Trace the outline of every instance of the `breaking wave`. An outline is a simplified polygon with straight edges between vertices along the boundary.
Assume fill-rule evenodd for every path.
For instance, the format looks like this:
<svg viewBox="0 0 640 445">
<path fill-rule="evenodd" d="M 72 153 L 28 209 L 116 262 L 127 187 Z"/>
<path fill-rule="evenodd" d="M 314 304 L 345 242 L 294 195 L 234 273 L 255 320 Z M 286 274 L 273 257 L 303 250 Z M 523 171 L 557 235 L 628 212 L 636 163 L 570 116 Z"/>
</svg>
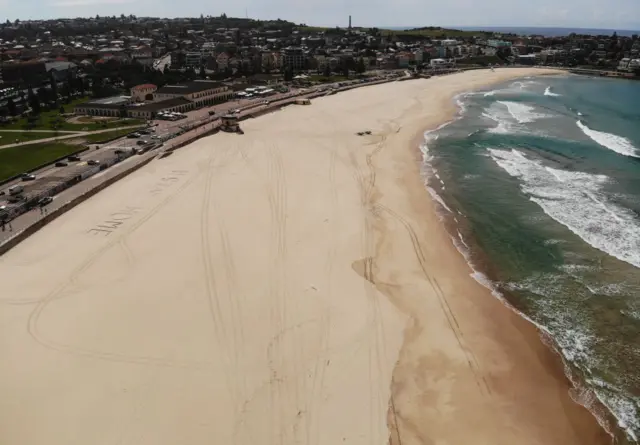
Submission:
<svg viewBox="0 0 640 445">
<path fill-rule="evenodd" d="M 634 147 L 629 139 L 614 134 L 598 131 L 591 129 L 580 120 L 578 120 L 577 124 L 584 134 L 600 145 L 622 155 L 639 158 L 638 150 Z"/>
<path fill-rule="evenodd" d="M 521 190 L 534 202 L 540 206 L 547 215 L 566 227 L 593 247 L 634 266 L 640 268 L 640 226 L 634 214 L 627 209 L 611 203 L 602 191 L 602 186 L 608 182 L 608 176 L 554 169 L 534 160 L 529 159 L 517 150 L 508 150 L 488 149 L 491 158 L 510 175 L 521 180 Z"/>
</svg>

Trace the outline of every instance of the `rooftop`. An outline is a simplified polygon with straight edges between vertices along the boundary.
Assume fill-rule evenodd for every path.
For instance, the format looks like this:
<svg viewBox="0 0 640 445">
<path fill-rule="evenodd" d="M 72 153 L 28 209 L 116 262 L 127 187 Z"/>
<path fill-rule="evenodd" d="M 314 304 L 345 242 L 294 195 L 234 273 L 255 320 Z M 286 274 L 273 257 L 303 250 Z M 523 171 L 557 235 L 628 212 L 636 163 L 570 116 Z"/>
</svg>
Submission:
<svg viewBox="0 0 640 445">
<path fill-rule="evenodd" d="M 122 105 L 127 105 L 130 101 L 130 96 L 114 96 L 105 98 L 91 100 L 87 102 L 77 105 L 77 107 L 84 107 L 107 108 L 111 108 L 118 107 Z"/>
<path fill-rule="evenodd" d="M 196 80 L 198 81 L 190 82 L 185 84 L 175 85 L 168 85 L 164 86 L 157 91 L 157 93 L 162 94 L 171 94 L 182 95 L 195 93 L 215 88 L 219 88 L 225 85 L 219 82 L 212 81 Z"/>
<path fill-rule="evenodd" d="M 140 90 L 157 88 L 157 86 L 153 84 L 147 83 L 148 84 L 144 84 L 138 85 L 133 87 L 132 90 Z"/>
</svg>

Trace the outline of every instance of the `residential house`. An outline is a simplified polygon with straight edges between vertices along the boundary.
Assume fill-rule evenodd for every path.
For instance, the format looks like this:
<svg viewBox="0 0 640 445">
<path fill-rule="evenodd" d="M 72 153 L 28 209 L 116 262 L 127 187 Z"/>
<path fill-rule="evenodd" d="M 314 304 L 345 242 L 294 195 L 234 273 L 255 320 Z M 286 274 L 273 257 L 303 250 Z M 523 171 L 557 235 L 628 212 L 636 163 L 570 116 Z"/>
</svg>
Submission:
<svg viewBox="0 0 640 445">
<path fill-rule="evenodd" d="M 134 102 L 138 102 L 151 101 L 153 100 L 153 93 L 157 90 L 157 86 L 153 84 L 141 84 L 143 85 L 138 85 L 131 88 L 130 93 L 131 97 Z"/>
<path fill-rule="evenodd" d="M 218 69 L 222 71 L 227 69 L 229 66 L 229 61 L 230 57 L 229 56 L 226 52 L 222 52 L 216 57 L 216 61 L 218 66 Z"/>
</svg>

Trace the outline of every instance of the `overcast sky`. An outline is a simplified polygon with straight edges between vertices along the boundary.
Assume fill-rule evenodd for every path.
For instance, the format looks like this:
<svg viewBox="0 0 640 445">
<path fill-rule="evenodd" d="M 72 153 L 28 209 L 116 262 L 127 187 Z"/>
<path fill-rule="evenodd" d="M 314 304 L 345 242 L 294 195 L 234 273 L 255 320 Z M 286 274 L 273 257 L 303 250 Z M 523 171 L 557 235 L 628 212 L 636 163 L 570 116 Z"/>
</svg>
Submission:
<svg viewBox="0 0 640 445">
<path fill-rule="evenodd" d="M 349 13 L 355 26 L 526 26 L 625 29 L 634 30 L 640 28 L 640 0 L 483 0 L 352 0 L 237 0 L 231 1 L 211 0 L 0 0 L 0 20 L 70 17 L 104 15 L 134 14 L 140 16 L 177 17 L 207 15 L 245 16 L 245 10 L 250 18 L 273 19 L 279 18 L 319 26 L 346 26 Z"/>
</svg>

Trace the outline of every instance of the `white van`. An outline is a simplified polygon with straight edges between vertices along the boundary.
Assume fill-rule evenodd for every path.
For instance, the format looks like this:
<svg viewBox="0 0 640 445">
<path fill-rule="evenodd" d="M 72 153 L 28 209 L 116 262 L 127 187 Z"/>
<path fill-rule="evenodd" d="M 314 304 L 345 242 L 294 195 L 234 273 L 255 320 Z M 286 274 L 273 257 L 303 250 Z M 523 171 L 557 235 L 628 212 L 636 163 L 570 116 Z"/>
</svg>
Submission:
<svg viewBox="0 0 640 445">
<path fill-rule="evenodd" d="M 24 186 L 18 184 L 18 185 L 11 186 L 8 190 L 10 195 L 14 196 L 19 194 L 23 192 L 24 190 Z"/>
</svg>

